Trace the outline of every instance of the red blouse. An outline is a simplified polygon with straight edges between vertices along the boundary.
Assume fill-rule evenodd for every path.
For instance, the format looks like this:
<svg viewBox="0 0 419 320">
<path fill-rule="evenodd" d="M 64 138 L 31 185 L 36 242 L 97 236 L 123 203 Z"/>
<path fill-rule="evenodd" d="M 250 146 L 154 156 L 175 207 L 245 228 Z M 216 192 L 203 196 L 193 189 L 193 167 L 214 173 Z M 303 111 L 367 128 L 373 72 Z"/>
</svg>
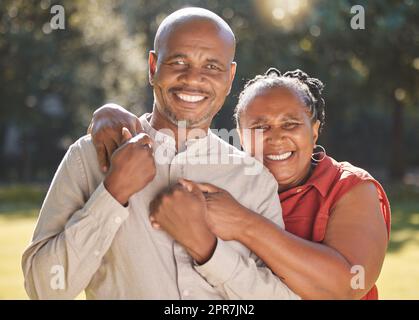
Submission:
<svg viewBox="0 0 419 320">
<path fill-rule="evenodd" d="M 337 162 L 333 158 L 326 156 L 323 161 L 318 163 L 309 179 L 305 184 L 285 191 L 279 194 L 283 212 L 283 217 L 286 230 L 291 233 L 307 240 L 321 243 L 324 239 L 327 225 L 331 210 L 343 195 L 360 182 L 367 181 L 373 182 L 378 191 L 382 214 L 386 223 L 388 235 L 390 235 L 390 205 L 384 190 L 380 184 L 366 171 L 360 168 L 354 166 L 347 162 Z M 378 293 L 376 285 L 361 299 L 369 300 L 378 299 Z"/>
</svg>

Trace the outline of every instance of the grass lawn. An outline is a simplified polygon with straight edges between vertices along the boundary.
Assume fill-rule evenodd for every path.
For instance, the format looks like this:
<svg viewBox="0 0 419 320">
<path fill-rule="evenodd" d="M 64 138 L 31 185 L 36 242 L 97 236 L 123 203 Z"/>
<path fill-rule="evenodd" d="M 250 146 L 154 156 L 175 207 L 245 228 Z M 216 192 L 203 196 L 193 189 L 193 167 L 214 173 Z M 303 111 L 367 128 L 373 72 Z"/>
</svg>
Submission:
<svg viewBox="0 0 419 320">
<path fill-rule="evenodd" d="M 0 299 L 26 299 L 27 296 L 23 286 L 23 276 L 21 271 L 20 262 L 21 254 L 29 242 L 33 231 L 35 221 L 35 214 L 37 214 L 37 210 L 33 210 L 30 212 L 25 212 L 28 214 L 14 217 L 12 216 L 0 215 Z"/>
<path fill-rule="evenodd" d="M 378 283 L 380 299 L 419 299 L 419 197 L 395 197 L 392 203 L 393 218 L 391 241 L 383 268 Z M 37 191 L 32 194 L 15 190 L 11 192 L 0 189 L 0 299 L 28 299 L 23 286 L 23 278 L 20 263 L 21 256 L 31 237 L 38 213 L 37 204 L 41 203 L 43 196 L 43 192 Z M 22 199 L 32 198 L 32 203 L 23 203 Z M 12 205 L 9 199 L 13 199 Z M 84 298 L 83 294 L 78 298 Z"/>
</svg>

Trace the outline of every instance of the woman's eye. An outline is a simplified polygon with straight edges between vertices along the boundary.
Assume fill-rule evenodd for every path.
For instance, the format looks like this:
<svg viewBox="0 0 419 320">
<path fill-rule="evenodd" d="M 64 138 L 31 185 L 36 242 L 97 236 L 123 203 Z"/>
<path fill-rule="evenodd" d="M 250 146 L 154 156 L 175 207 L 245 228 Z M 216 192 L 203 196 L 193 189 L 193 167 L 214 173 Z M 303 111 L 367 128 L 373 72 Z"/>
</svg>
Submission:
<svg viewBox="0 0 419 320">
<path fill-rule="evenodd" d="M 290 130 L 295 128 L 300 125 L 298 124 L 300 123 L 286 123 L 283 125 L 283 129 L 284 128 L 288 130 Z"/>
<path fill-rule="evenodd" d="M 253 129 L 257 130 L 261 130 L 265 131 L 269 129 L 269 126 L 265 125 L 258 125 L 252 128 Z"/>
</svg>

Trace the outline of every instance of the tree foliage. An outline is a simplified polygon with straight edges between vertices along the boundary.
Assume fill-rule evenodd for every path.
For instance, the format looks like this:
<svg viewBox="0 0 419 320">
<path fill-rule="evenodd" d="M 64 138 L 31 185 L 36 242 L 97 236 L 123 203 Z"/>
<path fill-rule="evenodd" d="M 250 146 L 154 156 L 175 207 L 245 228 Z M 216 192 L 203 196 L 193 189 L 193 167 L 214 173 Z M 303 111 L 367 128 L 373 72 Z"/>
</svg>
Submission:
<svg viewBox="0 0 419 320">
<path fill-rule="evenodd" d="M 154 34 L 160 21 L 168 14 L 179 8 L 189 5 L 207 8 L 222 16 L 232 27 L 238 39 L 237 55 L 238 70 L 232 93 L 213 124 L 218 127 L 233 128 L 232 113 L 238 95 L 246 80 L 272 66 L 284 71 L 299 68 L 320 79 L 326 84 L 326 128 L 320 141 L 331 155 L 340 160 L 347 160 L 369 169 L 386 167 L 395 179 L 402 179 L 405 167 L 419 165 L 419 111 L 419 3 L 411 0 L 357 1 L 340 0 L 336 1 L 272 0 L 246 1 L 224 0 L 181 0 L 137 1 L 120 0 L 84 1 L 21 1 L 3 0 L 0 4 L 0 89 L 1 105 L 0 112 L 2 163 L 0 174 L 1 179 L 49 179 L 68 144 L 83 133 L 94 109 L 108 101 L 116 102 L 138 113 L 152 109 L 152 95 L 147 79 L 147 55 L 152 46 Z M 65 8 L 66 30 L 50 30 L 49 23 L 51 18 L 50 7 L 57 2 Z M 352 30 L 350 24 L 353 14 L 349 11 L 353 5 L 362 5 L 365 9 L 365 30 Z M 15 153 L 8 151 L 7 141 L 12 141 L 13 132 L 19 147 Z"/>
</svg>

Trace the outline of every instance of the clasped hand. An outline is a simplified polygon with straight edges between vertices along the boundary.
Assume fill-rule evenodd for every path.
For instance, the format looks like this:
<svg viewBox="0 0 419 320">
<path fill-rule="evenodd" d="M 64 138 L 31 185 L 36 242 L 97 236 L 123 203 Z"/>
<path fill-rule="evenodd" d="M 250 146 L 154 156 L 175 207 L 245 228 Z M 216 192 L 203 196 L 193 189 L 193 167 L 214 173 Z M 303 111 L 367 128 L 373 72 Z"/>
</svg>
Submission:
<svg viewBox="0 0 419 320">
<path fill-rule="evenodd" d="M 197 183 L 184 179 L 180 179 L 179 183 L 167 189 L 158 195 L 150 204 L 150 220 L 154 228 L 165 231 L 179 243 L 184 246 L 187 251 L 198 264 L 204 263 L 211 258 L 217 243 L 216 237 L 226 240 L 237 240 L 240 234 L 247 225 L 247 217 L 252 213 L 239 204 L 228 192 L 213 185 L 204 183 Z"/>
</svg>

